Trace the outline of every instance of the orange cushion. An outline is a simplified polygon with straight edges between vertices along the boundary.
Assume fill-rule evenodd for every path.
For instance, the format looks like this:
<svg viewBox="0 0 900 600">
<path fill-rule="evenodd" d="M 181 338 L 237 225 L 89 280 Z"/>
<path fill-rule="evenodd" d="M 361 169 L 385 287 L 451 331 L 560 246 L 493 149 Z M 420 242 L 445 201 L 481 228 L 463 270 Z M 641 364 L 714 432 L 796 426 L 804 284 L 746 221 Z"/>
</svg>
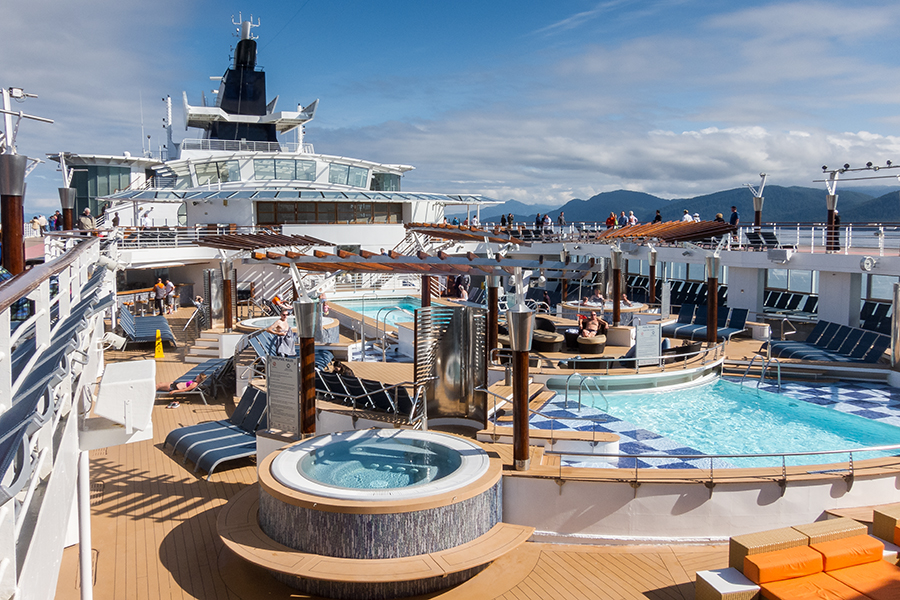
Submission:
<svg viewBox="0 0 900 600">
<path fill-rule="evenodd" d="M 744 560 L 744 575 L 755 583 L 759 584 L 806 576 L 823 571 L 823 555 L 807 546 L 800 546 L 781 550 L 746 556 Z"/>
<path fill-rule="evenodd" d="M 867 535 L 860 535 L 846 538 L 813 544 L 809 546 L 824 555 L 824 571 L 828 572 L 834 570 L 882 560 L 884 548 L 883 543 L 874 538 Z"/>
<path fill-rule="evenodd" d="M 884 560 L 864 564 L 829 572 L 828 575 L 854 589 L 865 594 L 874 600 L 895 600 L 900 597 L 900 568 Z"/>
<path fill-rule="evenodd" d="M 869 600 L 867 596 L 859 592 L 824 573 L 817 573 L 808 576 L 766 583 L 761 585 L 761 596 L 769 600 Z"/>
</svg>

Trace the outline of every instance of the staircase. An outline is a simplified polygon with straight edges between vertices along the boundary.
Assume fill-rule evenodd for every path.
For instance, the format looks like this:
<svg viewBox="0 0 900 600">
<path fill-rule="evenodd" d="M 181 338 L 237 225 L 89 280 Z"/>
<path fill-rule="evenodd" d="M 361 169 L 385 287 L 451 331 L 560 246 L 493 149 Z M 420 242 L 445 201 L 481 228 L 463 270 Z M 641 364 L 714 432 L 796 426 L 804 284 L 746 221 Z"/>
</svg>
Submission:
<svg viewBox="0 0 900 600">
<path fill-rule="evenodd" d="M 218 358 L 220 354 L 218 333 L 213 331 L 203 331 L 195 341 L 193 346 L 188 349 L 184 358 L 185 363 L 197 364 L 202 363 L 211 358 Z"/>
</svg>

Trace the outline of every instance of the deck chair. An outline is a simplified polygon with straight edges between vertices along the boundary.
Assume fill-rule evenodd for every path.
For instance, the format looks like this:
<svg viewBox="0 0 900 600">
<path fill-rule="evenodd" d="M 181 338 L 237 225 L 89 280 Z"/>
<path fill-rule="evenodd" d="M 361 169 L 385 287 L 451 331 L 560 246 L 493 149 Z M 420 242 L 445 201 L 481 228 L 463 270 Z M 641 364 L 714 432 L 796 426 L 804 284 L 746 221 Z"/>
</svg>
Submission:
<svg viewBox="0 0 900 600">
<path fill-rule="evenodd" d="M 795 245 L 781 243 L 774 232 L 770 231 L 764 231 L 760 233 L 761 237 L 767 248 L 778 248 L 795 249 Z"/>
<path fill-rule="evenodd" d="M 168 397 L 172 398 L 198 395 L 206 406 L 208 405 L 206 394 L 208 393 L 215 397 L 220 387 L 222 375 L 231 367 L 232 358 L 212 358 L 197 365 L 175 380 L 175 384 L 194 381 L 200 374 L 205 375 L 206 379 L 198 385 L 190 389 L 178 389 L 167 392 L 157 392 L 157 397 Z"/>
<path fill-rule="evenodd" d="M 252 388 L 255 399 L 237 426 L 227 422 L 222 422 L 217 426 L 194 432 L 187 432 L 172 443 L 173 453 L 180 452 L 183 456 L 183 463 L 192 459 L 193 454 L 199 445 L 250 432 L 254 433 L 258 428 L 267 408 L 267 397 L 265 392 Z"/>
<path fill-rule="evenodd" d="M 761 249 L 766 249 L 766 243 L 760 234 L 756 232 L 752 231 L 746 231 L 745 234 L 747 238 L 749 247 L 754 250 Z"/>
<path fill-rule="evenodd" d="M 722 340 L 729 340 L 735 335 L 745 331 L 746 321 L 749 311 L 748 309 L 738 308 L 733 308 L 730 312 L 728 321 L 728 325 L 724 328 L 717 330 L 717 339 Z"/>
<path fill-rule="evenodd" d="M 873 343 L 862 359 L 863 362 L 873 364 L 879 362 L 883 354 L 890 346 L 891 342 L 889 336 L 879 334 Z"/>
<path fill-rule="evenodd" d="M 245 430 L 235 435 L 206 441 L 194 445 L 189 452 L 189 458 L 195 465 L 194 472 L 201 470 L 207 472 L 207 480 L 221 463 L 251 456 L 255 456 L 257 444 L 256 437 L 256 430 L 267 428 L 267 418 L 264 412 L 254 429 L 244 428 Z"/>
<path fill-rule="evenodd" d="M 162 447 L 170 446 L 175 447 L 177 443 L 188 437 L 224 427 L 229 428 L 240 427 L 243 421 L 252 408 L 259 400 L 261 393 L 264 398 L 265 393 L 249 385 L 245 390 L 239 402 L 231 416 L 223 420 L 204 422 L 172 430 L 167 436 Z"/>
<path fill-rule="evenodd" d="M 665 337 L 676 337 L 676 333 L 678 328 L 692 323 L 696 306 L 689 304 L 681 304 L 676 322 L 665 325 L 661 328 L 661 334 Z"/>
</svg>

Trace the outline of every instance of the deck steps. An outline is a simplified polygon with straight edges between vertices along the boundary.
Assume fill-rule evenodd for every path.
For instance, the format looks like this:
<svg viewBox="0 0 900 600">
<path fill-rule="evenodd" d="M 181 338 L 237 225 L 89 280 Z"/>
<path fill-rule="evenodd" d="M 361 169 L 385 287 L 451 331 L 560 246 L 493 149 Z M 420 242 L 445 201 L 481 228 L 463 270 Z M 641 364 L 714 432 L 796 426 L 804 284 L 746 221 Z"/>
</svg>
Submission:
<svg viewBox="0 0 900 600">
<path fill-rule="evenodd" d="M 184 359 L 184 363 L 198 364 L 202 363 L 211 358 L 217 358 L 220 354 L 220 349 L 218 332 L 210 331 L 203 331 L 198 338 L 194 339 L 194 343 L 186 352 Z"/>
<path fill-rule="evenodd" d="M 529 408 L 532 410 L 539 410 L 551 399 L 556 396 L 556 392 L 544 389 L 543 384 L 531 384 L 529 387 Z M 508 401 L 503 405 L 498 407 L 498 413 L 497 422 L 513 422 L 512 402 Z"/>
</svg>

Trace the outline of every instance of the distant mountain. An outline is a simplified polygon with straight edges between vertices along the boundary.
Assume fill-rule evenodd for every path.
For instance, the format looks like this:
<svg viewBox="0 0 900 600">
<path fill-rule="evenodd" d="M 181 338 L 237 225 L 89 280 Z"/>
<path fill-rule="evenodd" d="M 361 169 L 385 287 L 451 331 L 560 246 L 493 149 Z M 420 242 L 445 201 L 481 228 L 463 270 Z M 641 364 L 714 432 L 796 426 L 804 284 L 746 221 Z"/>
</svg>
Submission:
<svg viewBox="0 0 900 600">
<path fill-rule="evenodd" d="M 531 205 L 512 200 L 497 206 L 484 209 L 481 214 L 483 222 L 498 222 L 501 216 L 512 212 L 517 222 L 533 224 L 538 213 L 549 214 L 554 223 L 562 210 L 568 222 L 604 222 L 610 212 L 633 211 L 641 223 L 652 220 L 656 210 L 660 210 L 663 221 L 681 220 L 685 209 L 691 214 L 698 213 L 703 220 L 713 220 L 718 212 L 729 221 L 731 206 L 736 206 L 740 215 L 742 224 L 753 223 L 753 197 L 747 188 L 736 188 L 694 197 L 669 200 L 646 193 L 624 190 L 600 193 L 586 200 L 574 199 L 561 206 Z M 826 218 L 825 188 L 767 186 L 764 191 L 763 222 L 824 222 Z M 843 223 L 856 222 L 900 222 L 900 189 L 887 187 L 838 189 L 838 207 Z M 866 192 L 892 190 L 877 197 Z M 448 208 L 447 215 L 465 214 L 465 210 L 451 212 Z"/>
</svg>

